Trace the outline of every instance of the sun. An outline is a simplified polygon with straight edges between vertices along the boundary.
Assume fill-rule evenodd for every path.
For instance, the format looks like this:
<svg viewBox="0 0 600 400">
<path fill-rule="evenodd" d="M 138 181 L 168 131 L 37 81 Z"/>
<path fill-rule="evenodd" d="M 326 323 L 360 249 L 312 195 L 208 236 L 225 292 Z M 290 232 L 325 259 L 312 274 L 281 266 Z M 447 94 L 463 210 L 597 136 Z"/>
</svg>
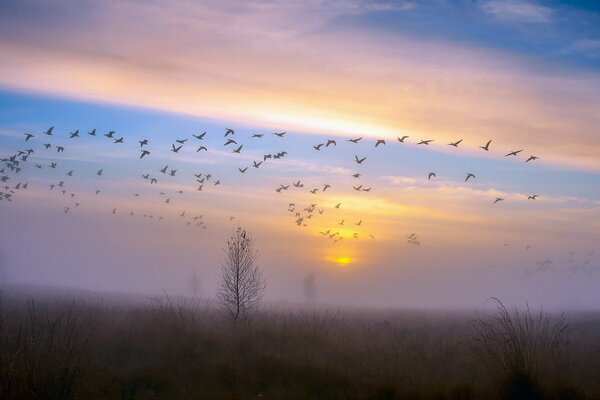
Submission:
<svg viewBox="0 0 600 400">
<path fill-rule="evenodd" d="M 351 262 L 351 258 L 349 257 L 340 257 L 336 259 L 336 262 L 341 265 L 346 265 L 350 263 Z"/>
</svg>

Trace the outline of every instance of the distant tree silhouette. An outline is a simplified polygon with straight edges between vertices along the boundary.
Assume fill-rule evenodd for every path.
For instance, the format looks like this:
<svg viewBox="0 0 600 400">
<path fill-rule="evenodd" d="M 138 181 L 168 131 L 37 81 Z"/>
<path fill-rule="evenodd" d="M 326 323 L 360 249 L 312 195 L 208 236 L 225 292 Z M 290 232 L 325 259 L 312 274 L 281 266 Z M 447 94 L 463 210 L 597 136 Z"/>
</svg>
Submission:
<svg viewBox="0 0 600 400">
<path fill-rule="evenodd" d="M 305 299 L 307 303 L 315 303 L 317 295 L 316 280 L 316 276 L 314 273 L 310 273 L 304 278 L 303 283 L 303 287 Z"/>
<path fill-rule="evenodd" d="M 228 241 L 224 259 L 221 266 L 221 278 L 218 290 L 218 297 L 233 320 L 235 326 L 241 317 L 251 310 L 256 309 L 259 305 L 266 287 L 266 282 L 257 264 L 258 254 L 253 238 L 245 229 L 238 227 Z"/>
<path fill-rule="evenodd" d="M 193 297 L 195 297 L 199 294 L 201 287 L 200 279 L 199 278 L 195 269 L 193 273 L 193 274 L 188 283 L 189 283 L 189 287 L 191 292 L 192 292 Z"/>
</svg>

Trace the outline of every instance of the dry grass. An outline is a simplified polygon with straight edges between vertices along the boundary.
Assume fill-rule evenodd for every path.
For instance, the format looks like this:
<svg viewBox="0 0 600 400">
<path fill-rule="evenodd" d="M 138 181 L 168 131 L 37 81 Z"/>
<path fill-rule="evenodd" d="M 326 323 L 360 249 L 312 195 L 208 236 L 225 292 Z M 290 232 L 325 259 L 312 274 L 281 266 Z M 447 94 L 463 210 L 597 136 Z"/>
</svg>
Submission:
<svg viewBox="0 0 600 400">
<path fill-rule="evenodd" d="M 600 370 L 600 341 L 600 318 L 596 315 L 580 315 L 570 331 L 564 329 L 564 320 L 544 314 L 511 313 L 499 303 L 498 314 L 472 325 L 473 314 L 450 313 L 329 311 L 301 311 L 264 310 L 240 322 L 234 331 L 229 318 L 209 302 L 170 297 L 165 294 L 142 304 L 129 305 L 95 301 L 89 302 L 45 299 L 33 303 L 17 298 L 5 299 L 2 313 L 0 353 L 0 399 L 256 399 L 259 395 L 267 399 L 363 399 L 367 400 L 408 399 L 495 399 L 506 393 L 506 382 L 497 381 L 496 376 L 509 376 L 511 371 L 524 371 L 532 376 L 553 377 L 536 381 L 536 394 L 548 399 L 600 398 L 600 385 L 594 372 Z M 568 349 L 568 357 L 557 357 Z M 496 368 L 494 375 L 484 372 Z"/>
</svg>

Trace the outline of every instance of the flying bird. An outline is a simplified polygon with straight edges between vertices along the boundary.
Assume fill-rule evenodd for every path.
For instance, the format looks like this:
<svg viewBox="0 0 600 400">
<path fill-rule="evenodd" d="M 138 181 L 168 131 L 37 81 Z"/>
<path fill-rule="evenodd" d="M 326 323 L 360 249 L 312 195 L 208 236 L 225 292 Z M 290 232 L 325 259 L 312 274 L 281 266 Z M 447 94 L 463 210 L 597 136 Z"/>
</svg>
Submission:
<svg viewBox="0 0 600 400">
<path fill-rule="evenodd" d="M 141 160 L 144 156 L 149 155 L 150 155 L 150 152 L 146 150 L 142 150 L 141 153 L 140 158 Z"/>
<path fill-rule="evenodd" d="M 175 153 L 178 153 L 182 147 L 182 145 L 178 146 L 180 147 L 175 147 L 174 143 L 173 145 L 172 143 L 172 147 L 171 151 Z"/>
<path fill-rule="evenodd" d="M 122 138 L 116 139 L 114 141 L 115 144 L 121 143 L 124 143 L 124 137 L 120 137 Z"/>
<path fill-rule="evenodd" d="M 456 147 L 458 147 L 458 145 L 464 140 L 462 139 L 458 140 L 459 141 L 449 143 L 448 145 Z"/>
<path fill-rule="evenodd" d="M 113 138 L 115 133 L 117 132 L 114 131 L 109 131 L 108 133 L 104 135 L 105 137 L 109 138 Z"/>
<path fill-rule="evenodd" d="M 164 168 L 160 169 L 160 172 L 166 174 L 167 168 L 168 170 L 168 166 L 167 164 Z"/>
<path fill-rule="evenodd" d="M 304 186 L 299 179 L 297 182 L 293 183 L 293 187 L 294 186 L 298 188 L 304 187 Z"/>
<path fill-rule="evenodd" d="M 101 169 L 97 171 L 96 174 L 96 175 L 101 176 L 102 176 L 103 169 Z"/>
<path fill-rule="evenodd" d="M 361 159 L 357 158 L 359 157 L 355 155 L 355 159 L 356 163 L 361 164 L 368 158 L 366 157 L 365 157 Z"/>
<path fill-rule="evenodd" d="M 206 134 L 206 132 L 202 132 L 204 133 L 197 135 L 193 135 L 196 139 L 200 140 L 204 140 L 203 139 Z"/>
<path fill-rule="evenodd" d="M 95 136 L 96 136 L 96 129 L 91 130 L 93 131 L 88 132 L 88 135 Z"/>
<path fill-rule="evenodd" d="M 532 200 L 536 200 L 537 197 L 541 197 L 540 196 L 536 194 L 532 194 L 534 195 L 528 196 L 528 199 Z"/>
<path fill-rule="evenodd" d="M 522 148 L 521 150 L 513 151 L 512 151 L 505 155 L 505 157 L 511 156 L 515 156 L 519 154 L 519 153 L 523 151 Z"/>
<path fill-rule="evenodd" d="M 492 141 L 493 140 L 489 140 L 484 146 L 480 146 L 478 147 L 486 151 L 489 151 L 489 147 Z"/>
<path fill-rule="evenodd" d="M 421 140 L 421 141 L 416 144 L 418 145 L 422 145 L 420 144 L 428 145 L 435 140 Z"/>
<path fill-rule="evenodd" d="M 226 143 L 222 146 L 226 146 L 230 144 L 237 144 L 237 142 L 236 141 L 232 139 L 228 139 Z"/>
<path fill-rule="evenodd" d="M 261 138 L 265 135 L 263 134 L 254 134 L 250 137 L 253 138 Z"/>
<path fill-rule="evenodd" d="M 70 133 L 70 138 L 72 139 L 76 137 L 79 137 L 79 130 L 75 130 L 77 131 Z"/>
<path fill-rule="evenodd" d="M 436 177 L 436 174 L 434 172 L 430 172 L 428 176 L 428 180 L 429 180 L 433 177 Z"/>
<path fill-rule="evenodd" d="M 226 137 L 231 134 L 235 134 L 235 131 L 233 129 L 227 128 L 224 137 Z"/>
<path fill-rule="evenodd" d="M 499 202 L 504 201 L 504 198 L 497 197 L 493 203 L 491 204 L 495 204 Z"/>
<path fill-rule="evenodd" d="M 237 169 L 241 172 L 239 173 L 245 173 L 248 168 L 248 167 L 244 168 L 239 168 Z"/>
<path fill-rule="evenodd" d="M 233 150 L 233 153 L 237 153 L 239 154 L 243 146 L 243 145 L 244 144 L 240 145 L 237 149 Z"/>
<path fill-rule="evenodd" d="M 474 174 L 470 173 L 468 173 L 466 177 L 465 182 L 466 182 L 471 178 L 476 178 Z"/>
<path fill-rule="evenodd" d="M 25 136 L 26 137 L 25 141 L 27 141 L 32 138 L 36 136 L 32 135 L 34 134 L 26 133 Z"/>
<path fill-rule="evenodd" d="M 397 137 L 397 140 L 402 143 L 404 143 L 405 139 L 409 138 L 409 136 L 405 136 L 407 135 L 401 137 Z"/>
<path fill-rule="evenodd" d="M 528 163 L 526 162 L 533 161 L 539 159 L 539 157 L 531 155 L 525 162 Z"/>
<path fill-rule="evenodd" d="M 337 144 L 335 140 L 333 140 L 329 139 L 329 141 L 328 139 L 325 147 L 329 147 L 329 145 L 332 145 L 337 146 Z"/>
<path fill-rule="evenodd" d="M 321 143 L 315 146 L 313 146 L 314 149 L 318 151 L 320 151 L 321 147 L 325 144 Z"/>
<path fill-rule="evenodd" d="M 185 139 L 180 139 L 176 140 L 176 142 L 183 145 L 188 139 L 187 138 Z"/>
<path fill-rule="evenodd" d="M 141 140 L 139 141 L 140 145 L 140 147 L 143 147 L 144 145 L 148 145 L 148 140 L 146 139 Z"/>
<path fill-rule="evenodd" d="M 53 131 L 54 127 L 53 126 L 51 127 L 46 131 L 44 133 L 47 135 L 53 135 Z"/>
<path fill-rule="evenodd" d="M 259 166 L 263 163 L 261 162 L 253 161 L 253 165 L 255 168 L 259 168 Z"/>
<path fill-rule="evenodd" d="M 381 139 L 380 139 L 376 141 L 375 147 L 377 147 L 382 144 L 384 145 L 386 144 L 385 140 Z"/>
<path fill-rule="evenodd" d="M 359 141 L 363 139 L 363 137 L 358 137 L 360 138 L 351 139 L 347 139 L 347 141 L 357 144 Z"/>
<path fill-rule="evenodd" d="M 273 134 L 279 136 L 277 137 L 282 137 L 288 132 L 274 132 Z"/>
<path fill-rule="evenodd" d="M 204 146 L 199 146 L 199 147 L 196 152 L 198 152 L 202 150 L 207 151 L 207 148 Z"/>
</svg>

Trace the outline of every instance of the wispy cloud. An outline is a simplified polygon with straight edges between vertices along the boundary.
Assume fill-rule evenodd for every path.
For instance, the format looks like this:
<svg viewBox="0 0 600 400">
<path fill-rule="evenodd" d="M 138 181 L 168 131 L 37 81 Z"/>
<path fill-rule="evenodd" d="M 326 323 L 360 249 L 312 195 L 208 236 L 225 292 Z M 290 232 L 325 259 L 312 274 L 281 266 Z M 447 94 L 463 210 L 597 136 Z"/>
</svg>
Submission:
<svg viewBox="0 0 600 400">
<path fill-rule="evenodd" d="M 480 3 L 482 10 L 500 20 L 506 22 L 544 23 L 552 22 L 554 13 L 552 9 L 529 1 L 513 0 L 491 0 Z"/>
</svg>

